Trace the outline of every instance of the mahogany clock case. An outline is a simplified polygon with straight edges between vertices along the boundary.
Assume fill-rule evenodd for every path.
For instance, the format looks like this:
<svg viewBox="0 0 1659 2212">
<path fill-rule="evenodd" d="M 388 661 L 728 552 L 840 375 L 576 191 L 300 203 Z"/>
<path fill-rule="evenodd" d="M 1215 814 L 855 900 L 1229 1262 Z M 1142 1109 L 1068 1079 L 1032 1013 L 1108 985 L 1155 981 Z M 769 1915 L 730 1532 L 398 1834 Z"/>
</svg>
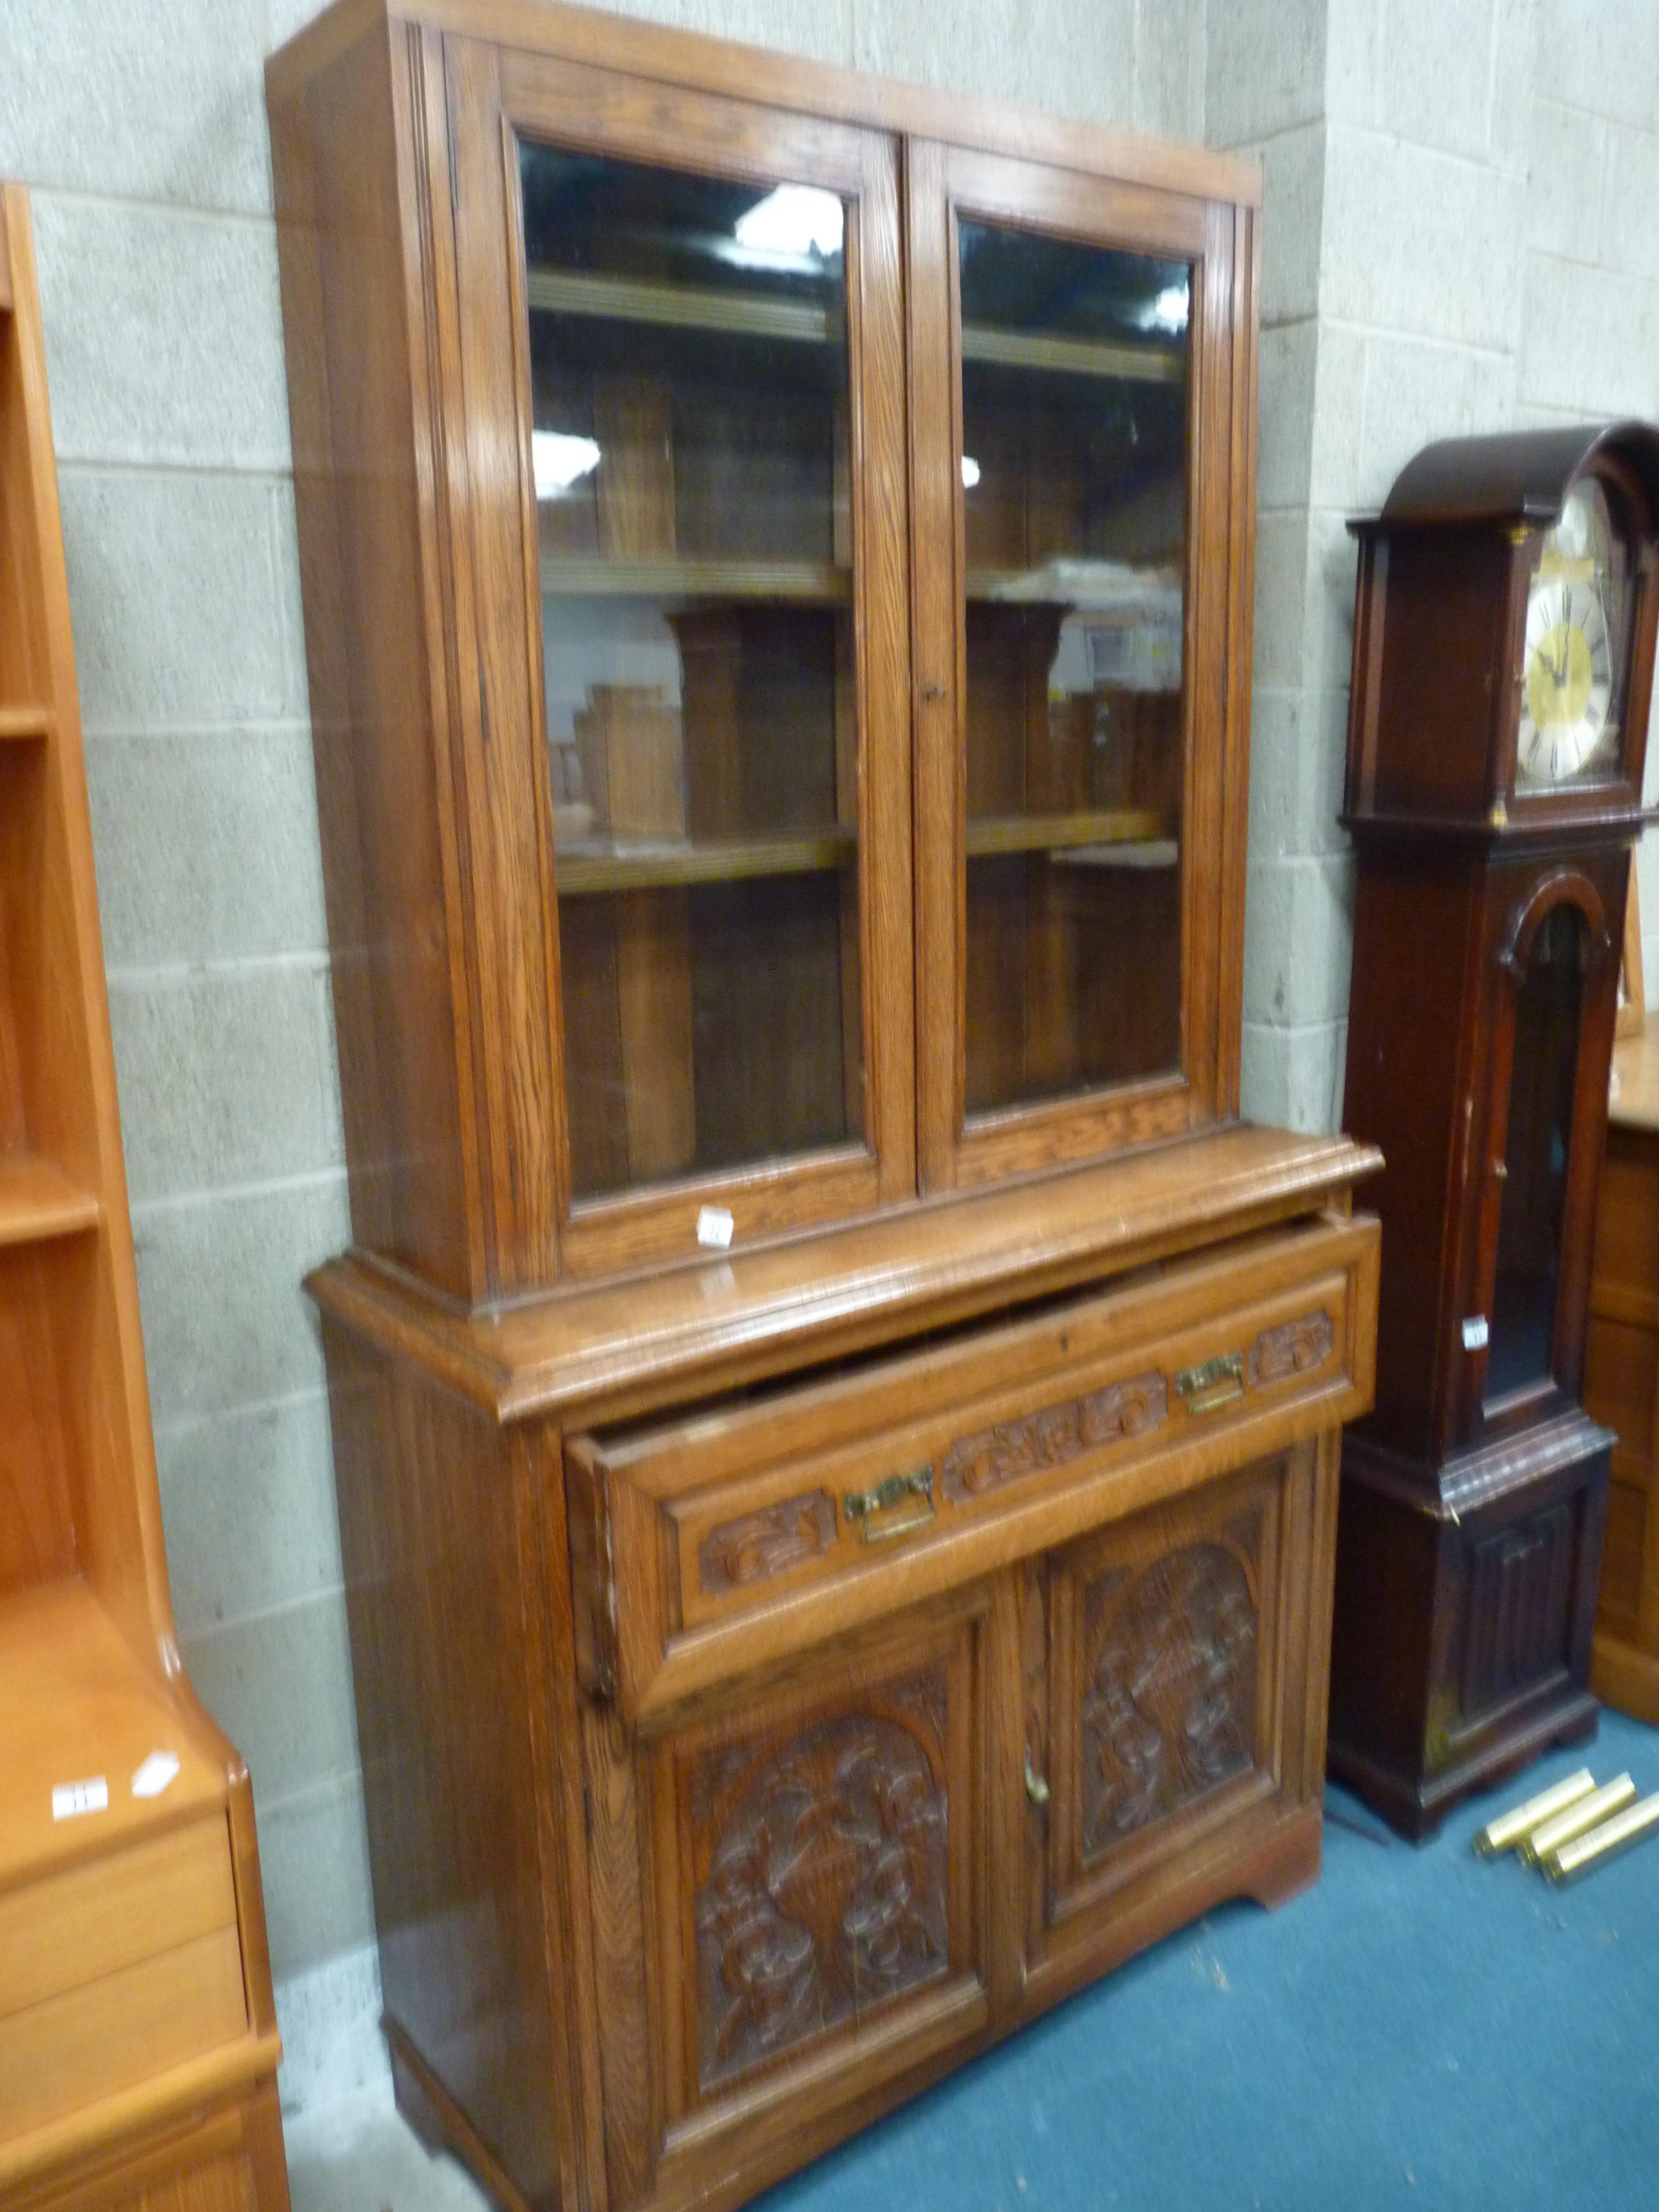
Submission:
<svg viewBox="0 0 1659 2212">
<path fill-rule="evenodd" d="M 514 2208 L 732 2206 L 1221 1897 L 1287 1898 L 1318 1871 L 1339 1431 L 1370 1401 L 1378 1231 L 1351 1203 L 1373 1150 L 1238 1121 L 1260 182 L 1252 166 L 525 0 L 343 1 L 268 65 L 307 634 L 355 1247 L 319 1273 L 386 2016 L 401 2106 Z"/>
<path fill-rule="evenodd" d="M 1631 851 L 1638 830 L 1646 715 L 1629 712 L 1600 758 L 1542 790 L 1517 770 L 1517 742 L 1541 549 L 1576 484 L 1595 481 L 1632 552 L 1623 698 L 1645 702 L 1651 686 L 1658 603 L 1659 434 L 1638 424 L 1454 442 L 1429 449 L 1405 470 L 1380 518 L 1357 526 L 1361 544 L 1345 817 L 1359 858 L 1344 1117 L 1385 1154 L 1376 1200 L 1384 1229 L 1376 1412 L 1345 1438 L 1333 1658 L 1330 1767 L 1409 1836 L 1429 1834 L 1460 1796 L 1596 1725 L 1588 1681 L 1611 1439 L 1581 1408 L 1593 1236 Z"/>
</svg>

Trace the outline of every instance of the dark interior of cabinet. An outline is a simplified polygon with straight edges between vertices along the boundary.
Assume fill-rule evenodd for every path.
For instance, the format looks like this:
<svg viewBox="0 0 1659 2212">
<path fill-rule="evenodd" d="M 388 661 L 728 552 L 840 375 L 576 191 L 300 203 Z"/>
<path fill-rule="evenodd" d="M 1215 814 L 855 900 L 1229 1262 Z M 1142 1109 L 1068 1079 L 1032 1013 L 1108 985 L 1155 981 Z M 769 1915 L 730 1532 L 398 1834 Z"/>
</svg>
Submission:
<svg viewBox="0 0 1659 2212">
<path fill-rule="evenodd" d="M 1551 1371 L 1560 1250 L 1563 1238 L 1581 1006 L 1583 921 L 1576 908 L 1562 903 L 1551 912 L 1540 927 L 1516 1000 L 1500 1221 L 1486 1387 L 1487 1405 L 1548 1377 Z"/>
<path fill-rule="evenodd" d="M 781 217 L 822 226 L 820 241 L 793 253 L 744 246 L 742 226 L 768 191 L 531 147 L 524 156 L 534 431 L 548 458 L 538 498 L 564 1005 L 572 1186 L 577 1197 L 787 1155 L 859 1137 L 864 1121 L 856 848 L 857 750 L 848 468 L 848 370 L 839 202 L 811 193 Z"/>
<path fill-rule="evenodd" d="M 1177 615 L 1172 661 L 1113 672 L 1113 658 L 1133 662 L 1137 611 L 1089 604 L 1160 576 L 1178 606 L 1185 545 L 1185 392 L 1179 382 L 1120 387 L 1102 379 L 966 362 L 963 368 L 964 534 L 967 575 L 964 727 L 967 817 L 965 1105 L 970 1114 L 1173 1072 L 1181 1063 L 1181 842 L 1185 734 Z M 1061 842 L 1045 846 L 1038 824 L 1062 816 Z M 1033 825 L 1026 850 L 996 849 L 1021 841 L 1019 822 Z"/>
</svg>

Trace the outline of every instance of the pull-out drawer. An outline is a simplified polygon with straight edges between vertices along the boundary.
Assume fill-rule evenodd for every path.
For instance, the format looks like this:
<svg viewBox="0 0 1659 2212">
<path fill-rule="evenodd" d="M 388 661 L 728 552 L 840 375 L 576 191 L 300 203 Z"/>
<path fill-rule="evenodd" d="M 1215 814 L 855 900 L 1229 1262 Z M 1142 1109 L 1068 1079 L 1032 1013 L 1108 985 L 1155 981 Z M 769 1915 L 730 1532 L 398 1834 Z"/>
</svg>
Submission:
<svg viewBox="0 0 1659 2212">
<path fill-rule="evenodd" d="M 183 2062 L 247 2035 L 248 2025 L 228 1834 L 223 1814 L 215 1814 L 132 1842 L 46 1878 L 0 1893 L 0 2144 Z"/>
<path fill-rule="evenodd" d="M 586 1688 L 638 1718 L 721 1679 L 1177 1492 L 1228 1467 L 1279 1449 L 1360 1413 L 1370 1404 L 1378 1248 L 1375 1220 L 1321 1218 L 1143 1273 L 1114 1287 L 678 1421 L 568 1438 L 566 1461 L 580 1664 Z"/>
</svg>

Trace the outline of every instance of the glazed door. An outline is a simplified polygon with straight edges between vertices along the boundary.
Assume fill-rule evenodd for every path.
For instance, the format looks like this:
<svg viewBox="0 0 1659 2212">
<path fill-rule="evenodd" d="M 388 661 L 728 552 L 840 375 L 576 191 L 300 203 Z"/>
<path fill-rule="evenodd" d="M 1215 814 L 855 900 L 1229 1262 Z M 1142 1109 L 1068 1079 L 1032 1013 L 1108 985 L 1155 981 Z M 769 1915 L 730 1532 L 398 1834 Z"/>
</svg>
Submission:
<svg viewBox="0 0 1659 2212">
<path fill-rule="evenodd" d="M 1327 1599 L 1307 1614 L 1308 1591 L 1328 1591 L 1334 1486 L 1315 1473 L 1323 1440 L 1225 1477 L 1179 1502 L 1109 1527 L 1024 1570 L 1022 1632 L 1025 1659 L 1028 1979 L 1041 1991 L 1087 1978 L 1146 1940 L 1141 1923 L 1170 1889 L 1204 1876 L 1223 1853 L 1258 1844 L 1319 1790 L 1322 1765 Z"/>
<path fill-rule="evenodd" d="M 589 1759 L 603 2063 L 612 2202 L 626 2202 L 651 2186 L 688 2203 L 739 2169 L 754 2187 L 844 2129 L 846 2106 L 862 2097 L 893 2101 L 915 2071 L 969 2044 L 991 2017 L 987 1929 L 992 1810 L 988 1757 L 998 1595 L 986 1583 L 930 1604 L 798 1667 L 744 1678 L 653 1738 L 591 1737 Z M 642 1927 L 638 1977 L 629 1973 L 630 1923 Z"/>
<path fill-rule="evenodd" d="M 908 148 L 919 882 L 919 1142 L 923 1185 L 934 1188 L 1024 1171 L 1186 1129 L 1224 1112 L 1236 1092 L 1237 950 L 1222 943 L 1226 884 L 1243 865 L 1249 590 L 1251 246 L 1237 210 L 932 144 Z"/>
<path fill-rule="evenodd" d="M 1501 921 L 1496 966 L 1498 1006 L 1486 1176 L 1481 1183 L 1476 1296 L 1467 1302 L 1462 1342 L 1468 1382 L 1461 1433 L 1492 1432 L 1538 1415 L 1559 1394 L 1579 1398 L 1597 1180 L 1606 1124 L 1606 1091 L 1616 1008 L 1616 945 L 1621 941 L 1624 856 L 1615 854 L 1610 865 L 1557 870 L 1523 890 Z"/>
<path fill-rule="evenodd" d="M 591 68 L 451 42 L 446 46 L 472 562 L 493 579 L 477 603 L 508 617 L 478 638 L 485 713 L 477 774 L 496 775 L 503 747 L 526 755 L 514 800 L 533 812 L 533 850 L 514 823 L 560 1015 L 550 1049 L 547 1174 L 562 1272 L 613 1270 L 858 1211 L 915 1189 L 902 301 L 896 144 L 886 137 Z"/>
</svg>

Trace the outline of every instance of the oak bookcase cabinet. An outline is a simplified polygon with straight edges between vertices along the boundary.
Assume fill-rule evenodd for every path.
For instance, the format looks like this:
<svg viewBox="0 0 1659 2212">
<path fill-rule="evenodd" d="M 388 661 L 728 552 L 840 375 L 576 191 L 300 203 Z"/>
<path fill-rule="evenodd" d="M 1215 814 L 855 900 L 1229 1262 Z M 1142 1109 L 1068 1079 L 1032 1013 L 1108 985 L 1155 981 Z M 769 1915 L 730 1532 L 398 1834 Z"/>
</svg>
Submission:
<svg viewBox="0 0 1659 2212">
<path fill-rule="evenodd" d="M 279 2058 L 251 1788 L 244 1764 L 197 1702 L 180 1661 L 168 1592 L 118 1119 L 28 198 L 21 185 L 0 183 L 0 2203 L 9 2212 L 287 2212 L 289 2203 L 276 2080 Z"/>
<path fill-rule="evenodd" d="M 1373 1152 L 1237 1121 L 1256 344 L 1257 179 L 1247 166 L 552 6 L 453 0 L 405 13 L 345 0 L 269 64 L 301 542 L 356 1243 L 311 1282 L 324 1316 L 388 2033 L 403 2109 L 514 2207 L 732 2205 L 1219 1897 L 1285 1898 L 1317 1872 L 1338 1434 L 1371 1396 L 1377 1233 L 1349 1200 Z"/>
</svg>

